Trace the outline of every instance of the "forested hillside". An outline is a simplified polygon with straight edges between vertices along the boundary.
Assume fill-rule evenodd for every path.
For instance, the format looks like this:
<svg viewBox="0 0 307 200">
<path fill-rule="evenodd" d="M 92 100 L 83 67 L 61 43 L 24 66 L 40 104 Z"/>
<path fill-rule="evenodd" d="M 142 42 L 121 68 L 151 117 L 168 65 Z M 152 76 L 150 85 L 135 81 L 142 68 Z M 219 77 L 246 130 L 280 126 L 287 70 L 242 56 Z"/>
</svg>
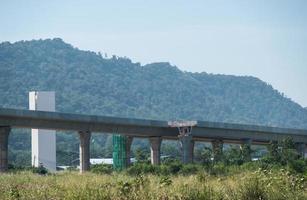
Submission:
<svg viewBox="0 0 307 200">
<path fill-rule="evenodd" d="M 56 91 L 56 110 L 64 112 L 105 115 L 140 118 L 162 119 L 171 120 L 176 119 L 201 120 L 242 123 L 299 128 L 307 128 L 307 110 L 286 97 L 266 83 L 254 77 L 245 76 L 245 77 L 199 73 L 184 72 L 168 63 L 154 63 L 143 66 L 128 59 L 114 56 L 110 58 L 102 57 L 100 53 L 79 50 L 59 39 L 23 41 L 14 43 L 4 42 L 0 44 L 0 107 L 28 109 L 28 92 L 33 90 Z M 19 138 L 29 136 L 12 136 L 11 146 L 29 146 Z M 65 146 L 62 142 L 72 136 L 58 137 L 59 145 Z"/>
</svg>

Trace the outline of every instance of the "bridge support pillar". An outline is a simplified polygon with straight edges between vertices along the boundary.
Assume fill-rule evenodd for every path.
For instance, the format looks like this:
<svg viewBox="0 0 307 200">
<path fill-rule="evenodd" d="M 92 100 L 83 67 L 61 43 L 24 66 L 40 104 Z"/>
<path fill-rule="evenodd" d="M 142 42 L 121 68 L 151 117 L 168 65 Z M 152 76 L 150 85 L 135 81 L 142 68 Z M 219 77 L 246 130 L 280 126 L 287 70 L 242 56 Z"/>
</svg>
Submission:
<svg viewBox="0 0 307 200">
<path fill-rule="evenodd" d="M 4 172 L 8 170 L 8 139 L 11 128 L 9 127 L 0 127 L 0 172 Z"/>
<path fill-rule="evenodd" d="M 195 141 L 193 140 L 191 140 L 190 150 L 189 150 L 191 161 L 192 164 L 194 161 L 194 151 Z"/>
<path fill-rule="evenodd" d="M 120 134 L 116 134 L 112 136 L 113 146 L 113 168 L 116 170 L 120 170 L 118 171 L 125 169 L 129 166 L 130 162 L 130 153 L 131 145 L 134 137 L 121 135 Z"/>
<path fill-rule="evenodd" d="M 155 165 L 159 165 L 160 163 L 160 149 L 162 140 L 161 137 L 151 137 L 149 138 L 151 153 L 151 164 Z"/>
<path fill-rule="evenodd" d="M 80 143 L 79 149 L 80 153 L 80 173 L 84 173 L 84 172 L 89 170 L 90 168 L 90 144 L 91 132 L 85 131 L 79 131 Z"/>
<path fill-rule="evenodd" d="M 305 158 L 306 144 L 304 143 L 296 143 L 295 146 L 297 151 L 300 156 L 300 157 Z"/>
<path fill-rule="evenodd" d="M 242 154 L 244 162 L 245 161 L 247 161 L 247 162 L 252 160 L 251 153 L 251 148 L 252 140 L 250 139 L 244 139 L 241 144 L 240 147 Z"/>
<path fill-rule="evenodd" d="M 217 162 L 222 160 L 223 154 L 223 140 L 219 139 L 214 139 L 216 140 L 211 141 L 212 145 L 212 149 L 214 161 Z"/>
<path fill-rule="evenodd" d="M 193 157 L 194 143 L 192 139 L 191 130 L 192 132 L 192 127 L 179 127 L 179 133 L 180 131 L 179 137 L 182 153 L 182 162 L 185 164 L 192 163 L 193 161 Z"/>
<path fill-rule="evenodd" d="M 133 141 L 133 137 L 131 136 L 125 136 L 127 137 L 126 142 L 126 163 L 127 167 L 130 166 L 131 162 L 130 163 L 131 155 L 131 146 Z"/>
</svg>

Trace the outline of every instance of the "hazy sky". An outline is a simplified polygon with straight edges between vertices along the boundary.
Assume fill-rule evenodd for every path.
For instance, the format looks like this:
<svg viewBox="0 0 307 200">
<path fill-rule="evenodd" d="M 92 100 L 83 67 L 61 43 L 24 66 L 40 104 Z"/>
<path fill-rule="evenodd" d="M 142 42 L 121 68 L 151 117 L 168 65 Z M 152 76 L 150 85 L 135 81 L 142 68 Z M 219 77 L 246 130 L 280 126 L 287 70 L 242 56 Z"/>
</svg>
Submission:
<svg viewBox="0 0 307 200">
<path fill-rule="evenodd" d="M 193 1 L 167 0 L 144 1 L 139 0 L 111 1 L 85 1 L 51 0 L 47 1 L 21 0 L 0 0 L 0 41 L 12 41 L 59 37 L 81 49 L 99 51 L 111 55 L 126 56 L 137 62 L 144 64 L 152 62 L 167 61 L 185 71 L 202 72 L 239 75 L 250 75 L 259 77 L 303 106 L 307 107 L 307 0 L 232 0 Z"/>
</svg>

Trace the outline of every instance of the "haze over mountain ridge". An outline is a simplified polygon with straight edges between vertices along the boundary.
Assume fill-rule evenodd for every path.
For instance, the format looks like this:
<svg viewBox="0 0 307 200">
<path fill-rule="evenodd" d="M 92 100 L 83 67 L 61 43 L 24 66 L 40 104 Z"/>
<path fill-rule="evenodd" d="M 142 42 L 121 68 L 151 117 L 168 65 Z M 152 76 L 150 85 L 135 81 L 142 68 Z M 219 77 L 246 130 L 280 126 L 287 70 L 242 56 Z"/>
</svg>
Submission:
<svg viewBox="0 0 307 200">
<path fill-rule="evenodd" d="M 0 43 L 0 69 L 2 82 L 0 89 L 2 96 L 0 100 L 0 107 L 28 108 L 28 91 L 35 90 L 55 90 L 57 97 L 56 102 L 58 111 L 65 112 L 106 115 L 141 118 L 162 119 L 170 120 L 176 119 L 218 121 L 222 122 L 243 123 L 298 128 L 307 128 L 307 112 L 304 108 L 274 89 L 268 84 L 255 77 L 249 76 L 240 76 L 216 74 L 184 72 L 166 62 L 153 63 L 144 65 L 134 63 L 128 58 L 117 57 L 105 58 L 99 53 L 80 50 L 58 38 L 52 39 L 24 41 L 12 43 L 6 42 Z"/>
</svg>

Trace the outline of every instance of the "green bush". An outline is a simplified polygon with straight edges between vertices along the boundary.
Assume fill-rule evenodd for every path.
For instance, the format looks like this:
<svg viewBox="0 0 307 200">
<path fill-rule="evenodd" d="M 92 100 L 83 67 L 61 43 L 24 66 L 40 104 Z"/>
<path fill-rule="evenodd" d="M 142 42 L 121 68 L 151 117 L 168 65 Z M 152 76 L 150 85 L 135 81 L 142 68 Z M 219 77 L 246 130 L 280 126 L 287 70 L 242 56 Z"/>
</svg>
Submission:
<svg viewBox="0 0 307 200">
<path fill-rule="evenodd" d="M 199 166 L 194 164 L 189 164 L 187 165 L 183 165 L 180 170 L 179 173 L 184 175 L 195 174 L 199 171 Z"/>
<path fill-rule="evenodd" d="M 170 163 L 167 165 L 169 169 L 170 174 L 176 174 L 180 171 L 183 166 L 183 164 L 179 162 L 174 162 Z"/>
<path fill-rule="evenodd" d="M 136 163 L 134 164 L 127 169 L 126 172 L 131 175 L 135 175 L 144 174 L 152 173 L 153 174 L 158 172 L 159 171 L 158 168 L 160 166 L 155 166 L 150 164 L 144 163 Z"/>
<path fill-rule="evenodd" d="M 160 186 L 161 187 L 170 186 L 172 183 L 172 181 L 170 177 L 168 176 L 162 176 L 159 182 Z"/>
<path fill-rule="evenodd" d="M 209 173 L 212 175 L 223 175 L 227 174 L 229 168 L 227 166 L 226 167 L 224 163 L 220 162 L 219 162 L 215 164 L 209 169 Z"/>
<path fill-rule="evenodd" d="M 167 175 L 183 174 L 184 175 L 194 174 L 198 172 L 201 167 L 198 165 L 192 164 L 184 165 L 179 162 L 175 161 L 176 162 L 170 162 L 166 164 L 157 165 L 153 165 L 145 163 L 137 163 L 133 165 L 126 170 L 127 173 L 131 175 L 148 174 Z"/>
<path fill-rule="evenodd" d="M 43 166 L 42 165 L 38 167 L 32 167 L 31 170 L 32 172 L 40 175 L 44 175 L 48 174 L 48 170 Z"/>
<path fill-rule="evenodd" d="M 111 174 L 113 171 L 113 169 L 111 165 L 101 164 L 95 164 L 97 165 L 92 165 L 91 168 L 91 172 L 98 174 Z"/>
<path fill-rule="evenodd" d="M 170 168 L 167 164 L 163 164 L 159 166 L 158 174 L 163 175 L 170 175 L 171 173 Z"/>
<path fill-rule="evenodd" d="M 299 173 L 303 173 L 306 169 L 305 161 L 301 159 L 297 160 L 294 160 L 290 162 L 289 163 L 288 165 L 291 171 L 294 171 Z"/>
<path fill-rule="evenodd" d="M 240 168 L 246 170 L 251 170 L 249 171 L 253 170 L 256 170 L 262 167 L 262 165 L 260 161 L 255 161 L 251 162 L 246 162 L 241 165 Z"/>
</svg>

